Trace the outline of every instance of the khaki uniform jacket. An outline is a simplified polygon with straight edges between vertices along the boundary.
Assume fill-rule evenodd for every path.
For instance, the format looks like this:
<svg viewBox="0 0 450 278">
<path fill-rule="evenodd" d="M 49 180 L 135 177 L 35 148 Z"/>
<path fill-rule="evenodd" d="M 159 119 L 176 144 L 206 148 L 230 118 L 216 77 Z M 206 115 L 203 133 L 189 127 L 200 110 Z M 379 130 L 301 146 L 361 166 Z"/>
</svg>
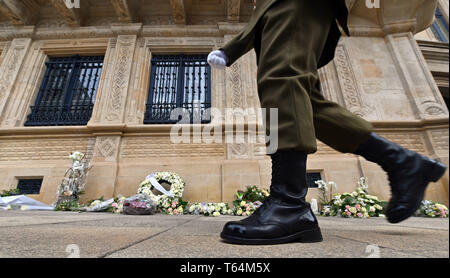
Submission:
<svg viewBox="0 0 450 278">
<path fill-rule="evenodd" d="M 221 48 L 228 57 L 227 66 L 231 66 L 234 62 L 253 48 L 255 47 L 255 43 L 260 43 L 254 41 L 257 23 L 265 13 L 277 0 L 257 0 L 256 8 L 249 22 L 242 31 L 223 47 Z M 338 22 L 345 33 L 349 36 L 349 32 L 347 24 L 348 14 L 348 10 L 344 0 L 329 0 L 332 5 L 335 12 L 335 16 L 336 20 L 331 25 L 329 33 L 324 50 L 323 51 L 317 67 L 320 68 L 324 66 L 334 59 L 335 51 L 336 47 L 341 36 L 341 32 L 337 24 Z M 307 0 L 311 2 L 315 0 Z"/>
</svg>

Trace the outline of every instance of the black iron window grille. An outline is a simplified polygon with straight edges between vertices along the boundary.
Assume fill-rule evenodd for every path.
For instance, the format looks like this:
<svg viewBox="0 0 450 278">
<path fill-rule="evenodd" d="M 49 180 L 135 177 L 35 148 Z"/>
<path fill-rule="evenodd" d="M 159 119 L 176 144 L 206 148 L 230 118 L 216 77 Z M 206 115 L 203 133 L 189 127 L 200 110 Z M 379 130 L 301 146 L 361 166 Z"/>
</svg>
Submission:
<svg viewBox="0 0 450 278">
<path fill-rule="evenodd" d="M 42 184 L 43 179 L 20 179 L 17 186 L 18 190 L 19 188 L 20 194 L 26 195 L 27 194 L 39 194 Z"/>
<path fill-rule="evenodd" d="M 34 106 L 31 106 L 31 112 L 28 116 L 25 126 L 49 126 L 72 125 L 86 125 L 91 117 L 103 64 L 104 56 L 80 56 L 76 55 L 71 57 L 52 58 L 46 63 L 47 69 L 37 97 Z"/>
<path fill-rule="evenodd" d="M 307 173 L 306 178 L 308 187 L 311 188 L 318 188 L 318 185 L 314 182 L 321 180 L 321 174 L 318 172 L 314 172 L 312 173 Z"/>
<path fill-rule="evenodd" d="M 152 66 L 149 93 L 144 121 L 145 124 L 170 124 L 177 123 L 181 121 L 185 123 L 210 123 L 211 91 L 211 70 L 208 64 L 206 55 L 155 55 L 152 59 Z"/>
</svg>

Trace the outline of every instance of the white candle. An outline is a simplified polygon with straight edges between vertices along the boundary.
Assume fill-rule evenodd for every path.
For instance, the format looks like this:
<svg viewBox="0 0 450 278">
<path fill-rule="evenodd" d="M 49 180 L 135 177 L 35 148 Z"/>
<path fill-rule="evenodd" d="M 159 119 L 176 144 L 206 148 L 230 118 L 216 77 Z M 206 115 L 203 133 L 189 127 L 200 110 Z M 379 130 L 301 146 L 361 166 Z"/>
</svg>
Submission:
<svg viewBox="0 0 450 278">
<path fill-rule="evenodd" d="M 318 204 L 317 199 L 311 199 L 311 208 L 314 213 L 318 213 L 319 212 L 318 209 Z"/>
</svg>

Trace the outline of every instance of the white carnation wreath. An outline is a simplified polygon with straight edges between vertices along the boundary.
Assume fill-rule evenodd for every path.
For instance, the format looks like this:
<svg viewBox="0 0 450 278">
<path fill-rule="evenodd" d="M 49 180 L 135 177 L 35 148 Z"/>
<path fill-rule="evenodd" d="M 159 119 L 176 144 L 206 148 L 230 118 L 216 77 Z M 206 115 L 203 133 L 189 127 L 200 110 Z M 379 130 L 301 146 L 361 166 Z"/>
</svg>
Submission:
<svg viewBox="0 0 450 278">
<path fill-rule="evenodd" d="M 180 176 L 175 173 L 171 172 L 155 172 L 148 176 L 147 176 L 146 180 L 141 183 L 137 192 L 139 194 L 144 193 L 150 196 L 153 201 L 159 206 L 165 203 L 168 199 L 179 199 L 182 197 L 185 185 L 184 181 Z M 150 180 L 150 177 L 154 177 L 158 183 L 165 182 L 170 183 L 170 189 L 168 192 L 168 194 L 156 195 L 153 192 L 154 187 Z"/>
</svg>

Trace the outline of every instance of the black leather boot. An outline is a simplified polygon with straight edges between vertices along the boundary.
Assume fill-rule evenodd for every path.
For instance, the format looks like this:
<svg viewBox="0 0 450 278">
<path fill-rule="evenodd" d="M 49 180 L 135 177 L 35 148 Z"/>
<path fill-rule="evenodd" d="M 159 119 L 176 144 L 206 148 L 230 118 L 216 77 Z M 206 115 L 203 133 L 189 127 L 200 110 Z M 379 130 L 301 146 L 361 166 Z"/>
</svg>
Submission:
<svg viewBox="0 0 450 278">
<path fill-rule="evenodd" d="M 316 218 L 309 205 L 305 200 L 308 189 L 306 183 L 306 162 L 307 154 L 302 152 L 290 151 L 279 151 L 272 155 L 272 183 L 270 187 L 270 195 L 261 206 L 250 216 L 240 221 L 234 221 L 226 223 L 221 234 L 221 238 L 226 242 L 238 244 L 277 244 L 297 241 L 298 242 L 318 242 L 322 241 L 322 235 Z"/>
<path fill-rule="evenodd" d="M 391 199 L 386 208 L 386 215 L 389 222 L 396 223 L 403 221 L 413 215 L 419 208 L 424 196 L 427 185 L 431 182 L 437 182 L 444 174 L 447 167 L 443 164 L 417 153 L 404 148 L 372 132 L 367 142 L 361 145 L 355 153 L 362 156 L 367 160 L 379 164 L 387 173 L 389 178 L 392 194 Z"/>
</svg>

